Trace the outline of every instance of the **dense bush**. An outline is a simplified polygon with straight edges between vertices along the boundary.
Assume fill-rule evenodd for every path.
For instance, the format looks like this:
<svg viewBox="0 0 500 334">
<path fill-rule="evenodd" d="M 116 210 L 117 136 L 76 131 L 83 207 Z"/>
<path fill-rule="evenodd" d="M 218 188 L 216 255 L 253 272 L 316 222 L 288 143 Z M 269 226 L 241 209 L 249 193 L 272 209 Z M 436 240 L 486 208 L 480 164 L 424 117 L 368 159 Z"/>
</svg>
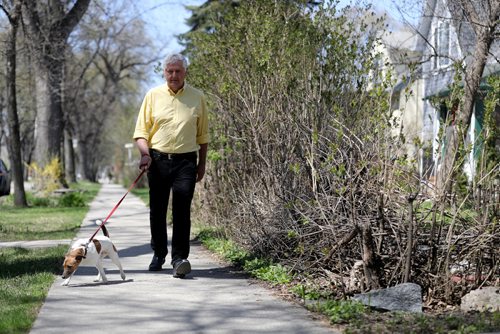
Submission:
<svg viewBox="0 0 500 334">
<path fill-rule="evenodd" d="M 384 29 L 384 22 L 365 11 L 348 10 L 338 14 L 333 3 L 312 9 L 302 1 L 255 1 L 242 2 L 223 16 L 214 16 L 210 32 L 198 31 L 190 35 L 190 81 L 208 93 L 211 101 L 212 138 L 209 155 L 210 167 L 202 198 L 204 221 L 210 222 L 250 251 L 283 263 L 297 272 L 327 279 L 340 295 L 410 281 L 421 283 L 429 303 L 435 298 L 456 302 L 458 297 L 474 285 L 456 285 L 449 280 L 451 266 L 466 259 L 473 262 L 464 234 L 482 242 L 482 272 L 498 274 L 498 260 L 492 250 L 498 242 L 498 226 L 493 225 L 493 238 L 482 237 L 489 220 L 481 220 L 450 209 L 449 202 L 437 204 L 422 191 L 423 184 L 413 162 L 400 155 L 403 138 L 391 135 L 392 117 L 389 93 L 394 84 L 390 72 L 377 71 L 380 58 L 374 51 L 378 33 Z M 361 260 L 363 267 L 356 280 L 348 280 L 355 266 Z M 474 272 L 478 267 L 471 265 L 465 270 Z"/>
<path fill-rule="evenodd" d="M 74 192 L 71 192 L 60 197 L 59 201 L 58 206 L 63 207 L 84 207 L 87 205 L 85 199 L 82 194 Z"/>
</svg>

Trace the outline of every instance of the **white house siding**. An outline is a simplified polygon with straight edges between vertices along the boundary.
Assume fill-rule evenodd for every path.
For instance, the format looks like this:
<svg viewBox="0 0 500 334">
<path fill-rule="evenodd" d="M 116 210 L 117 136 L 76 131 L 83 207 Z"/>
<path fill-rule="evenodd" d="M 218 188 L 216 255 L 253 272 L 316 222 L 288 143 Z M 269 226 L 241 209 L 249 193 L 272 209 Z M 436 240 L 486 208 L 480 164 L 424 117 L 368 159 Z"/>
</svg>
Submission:
<svg viewBox="0 0 500 334">
<path fill-rule="evenodd" d="M 404 89 L 399 98 L 399 108 L 397 111 L 400 121 L 400 130 L 405 139 L 405 144 L 403 148 L 405 153 L 409 159 L 414 159 L 418 164 L 419 171 L 422 171 L 422 153 L 417 145 L 415 145 L 415 139 L 422 141 L 423 139 L 421 130 L 423 126 L 423 104 L 421 99 L 423 92 L 423 80 L 417 80 L 412 82 L 408 88 L 408 94 L 405 94 Z"/>
<path fill-rule="evenodd" d="M 462 54 L 458 40 L 458 36 L 453 25 L 451 23 L 451 15 L 444 1 L 442 0 L 435 1 L 434 16 L 432 18 L 426 39 L 432 46 L 427 44 L 427 48 L 424 54 L 424 60 L 437 52 L 439 48 L 435 43 L 439 39 L 436 34 L 440 26 L 444 23 L 448 23 L 449 53 L 449 61 L 439 62 L 439 56 L 447 56 L 438 54 L 438 57 L 432 57 L 426 62 L 422 66 L 424 85 L 424 92 L 423 96 L 425 100 L 424 104 L 423 117 L 422 137 L 428 148 L 432 150 L 433 163 L 432 174 L 436 174 L 442 159 L 442 147 L 439 141 L 439 132 L 442 125 L 438 110 L 432 106 L 429 98 L 437 95 L 441 92 L 447 91 L 454 79 L 455 72 L 452 63 L 461 58 Z M 425 169 L 431 166 L 424 166 Z"/>
</svg>

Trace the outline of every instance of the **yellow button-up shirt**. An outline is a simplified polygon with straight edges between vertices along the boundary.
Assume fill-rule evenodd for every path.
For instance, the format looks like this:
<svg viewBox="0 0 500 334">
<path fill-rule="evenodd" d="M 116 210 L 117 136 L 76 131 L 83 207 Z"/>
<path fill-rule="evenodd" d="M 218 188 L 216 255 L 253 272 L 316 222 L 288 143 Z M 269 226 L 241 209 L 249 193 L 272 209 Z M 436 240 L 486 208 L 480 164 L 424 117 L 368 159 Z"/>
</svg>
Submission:
<svg viewBox="0 0 500 334">
<path fill-rule="evenodd" d="M 133 136 L 134 139 L 142 138 L 146 139 L 150 148 L 166 153 L 178 153 L 197 152 L 202 144 L 208 143 L 209 139 L 208 128 L 208 113 L 204 93 L 185 83 L 183 88 L 176 93 L 173 93 L 166 83 L 148 91 L 141 106 Z"/>
</svg>

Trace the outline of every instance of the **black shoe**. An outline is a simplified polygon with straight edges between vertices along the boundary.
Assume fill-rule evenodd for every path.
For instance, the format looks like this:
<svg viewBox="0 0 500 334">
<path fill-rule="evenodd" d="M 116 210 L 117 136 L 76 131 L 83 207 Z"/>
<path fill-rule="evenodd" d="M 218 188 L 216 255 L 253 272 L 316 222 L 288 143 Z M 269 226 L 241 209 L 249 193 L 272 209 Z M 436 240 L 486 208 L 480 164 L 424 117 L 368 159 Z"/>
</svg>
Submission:
<svg viewBox="0 0 500 334">
<path fill-rule="evenodd" d="M 149 266 L 149 271 L 158 271 L 162 270 L 162 266 L 165 262 L 165 258 L 154 255 L 152 260 Z"/>
<path fill-rule="evenodd" d="M 188 260 L 186 259 L 182 259 L 184 260 L 179 260 L 174 263 L 173 266 L 173 277 L 179 278 L 183 278 L 188 274 L 191 272 L 191 266 Z"/>
</svg>

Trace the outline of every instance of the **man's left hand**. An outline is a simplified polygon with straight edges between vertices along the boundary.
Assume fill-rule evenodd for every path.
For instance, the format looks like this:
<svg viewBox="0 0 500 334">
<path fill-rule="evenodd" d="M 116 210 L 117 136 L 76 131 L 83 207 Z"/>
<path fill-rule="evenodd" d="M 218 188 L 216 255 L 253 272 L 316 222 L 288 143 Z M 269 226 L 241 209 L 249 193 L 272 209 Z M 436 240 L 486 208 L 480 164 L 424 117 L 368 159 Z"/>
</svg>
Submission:
<svg viewBox="0 0 500 334">
<path fill-rule="evenodd" d="M 205 164 L 198 164 L 197 169 L 197 177 L 196 182 L 198 182 L 202 180 L 204 176 L 205 172 Z"/>
</svg>

